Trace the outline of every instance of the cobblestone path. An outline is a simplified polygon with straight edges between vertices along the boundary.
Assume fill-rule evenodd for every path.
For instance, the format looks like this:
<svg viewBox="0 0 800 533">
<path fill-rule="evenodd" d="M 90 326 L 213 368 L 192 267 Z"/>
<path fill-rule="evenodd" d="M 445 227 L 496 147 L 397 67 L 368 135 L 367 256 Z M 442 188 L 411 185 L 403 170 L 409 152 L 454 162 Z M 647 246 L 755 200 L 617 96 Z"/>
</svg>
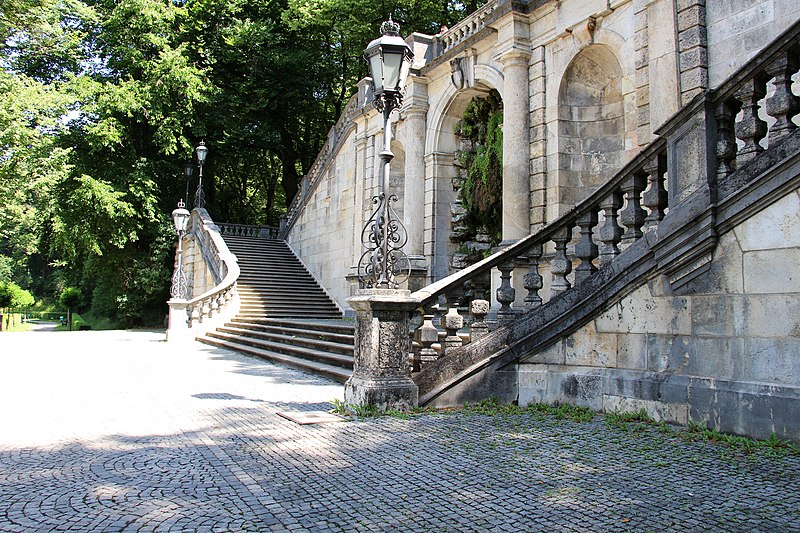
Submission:
<svg viewBox="0 0 800 533">
<path fill-rule="evenodd" d="M 409 419 L 383 418 L 303 426 L 276 416 L 277 410 L 325 410 L 343 391 L 338 384 L 221 350 L 196 345 L 179 350 L 163 342 L 157 333 L 79 332 L 59 334 L 18 333 L 0 337 L 0 531 L 769 531 L 800 531 L 800 459 L 795 456 L 776 458 L 760 453 L 740 457 L 715 444 L 685 442 L 655 432 L 639 435 L 606 427 L 599 416 L 593 423 L 576 423 L 525 415 L 493 416 L 462 414 L 423 415 Z"/>
</svg>

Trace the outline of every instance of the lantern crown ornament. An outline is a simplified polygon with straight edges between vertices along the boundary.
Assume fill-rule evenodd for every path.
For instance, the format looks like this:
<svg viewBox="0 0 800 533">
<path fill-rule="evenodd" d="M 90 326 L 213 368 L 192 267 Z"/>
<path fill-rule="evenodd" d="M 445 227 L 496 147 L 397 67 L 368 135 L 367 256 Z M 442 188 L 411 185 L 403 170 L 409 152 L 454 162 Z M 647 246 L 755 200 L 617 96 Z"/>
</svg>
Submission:
<svg viewBox="0 0 800 533">
<path fill-rule="evenodd" d="M 406 81 L 414 55 L 410 47 L 399 34 L 400 27 L 398 23 L 392 21 L 390 16 L 388 21 L 383 22 L 381 26 L 381 36 L 369 43 L 364 53 L 364 57 L 368 63 L 372 80 L 372 86 L 375 98 L 375 105 L 380 112 L 385 107 L 395 108 L 399 106 L 402 100 L 402 90 Z"/>
</svg>

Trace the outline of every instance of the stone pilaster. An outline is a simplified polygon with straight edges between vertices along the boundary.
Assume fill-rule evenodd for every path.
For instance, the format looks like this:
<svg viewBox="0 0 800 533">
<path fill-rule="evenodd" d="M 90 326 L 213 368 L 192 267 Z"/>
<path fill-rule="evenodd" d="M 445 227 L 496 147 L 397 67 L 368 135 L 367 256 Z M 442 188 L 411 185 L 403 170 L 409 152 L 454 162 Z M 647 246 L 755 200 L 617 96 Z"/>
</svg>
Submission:
<svg viewBox="0 0 800 533">
<path fill-rule="evenodd" d="M 677 0 L 676 6 L 677 12 L 681 106 L 685 104 L 709 87 L 708 74 L 708 62 L 706 16 L 706 0 Z"/>
<path fill-rule="evenodd" d="M 650 106 L 649 65 L 650 61 L 648 39 L 648 14 L 647 7 L 648 3 L 644 0 L 636 0 L 634 4 L 635 15 L 634 13 L 635 29 L 634 42 L 635 56 L 634 60 L 635 66 L 636 100 L 637 114 L 636 119 L 637 137 L 639 145 L 643 146 L 649 142 L 651 137 Z"/>
<path fill-rule="evenodd" d="M 535 232 L 546 224 L 546 205 L 547 151 L 546 100 L 546 68 L 543 45 L 532 49 L 529 69 L 530 87 L 530 211 L 529 221 L 531 232 Z"/>
<path fill-rule="evenodd" d="M 344 400 L 347 406 L 372 405 L 382 411 L 389 409 L 406 410 L 418 406 L 418 386 L 411 380 L 409 363 L 410 341 L 408 332 L 410 314 L 419 303 L 410 297 L 410 291 L 385 289 L 367 289 L 359 291 L 358 295 L 347 300 L 356 313 L 355 336 L 355 356 L 354 373 L 345 385 Z"/>
</svg>

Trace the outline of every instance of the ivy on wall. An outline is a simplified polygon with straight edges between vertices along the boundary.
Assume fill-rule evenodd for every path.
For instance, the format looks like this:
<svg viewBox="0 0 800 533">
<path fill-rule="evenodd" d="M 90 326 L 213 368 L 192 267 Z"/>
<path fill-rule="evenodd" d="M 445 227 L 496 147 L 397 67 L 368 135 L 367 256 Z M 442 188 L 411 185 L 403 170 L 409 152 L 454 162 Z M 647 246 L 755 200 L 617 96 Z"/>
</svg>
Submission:
<svg viewBox="0 0 800 533">
<path fill-rule="evenodd" d="M 476 97 L 470 102 L 457 126 L 457 133 L 462 139 L 463 148 L 459 153 L 459 162 L 463 170 L 464 181 L 460 192 L 462 204 L 467 211 L 467 222 L 471 230 L 488 233 L 492 245 L 498 244 L 502 238 L 502 151 L 503 137 L 502 128 L 503 112 L 502 101 L 498 92 L 494 90 L 486 97 Z"/>
</svg>

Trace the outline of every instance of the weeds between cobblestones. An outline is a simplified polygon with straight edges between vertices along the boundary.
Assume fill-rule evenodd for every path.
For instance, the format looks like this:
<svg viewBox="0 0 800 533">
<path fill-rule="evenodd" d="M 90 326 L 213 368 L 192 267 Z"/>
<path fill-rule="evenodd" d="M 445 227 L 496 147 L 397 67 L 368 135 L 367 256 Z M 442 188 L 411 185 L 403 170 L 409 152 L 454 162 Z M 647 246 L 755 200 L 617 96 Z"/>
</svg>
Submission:
<svg viewBox="0 0 800 533">
<path fill-rule="evenodd" d="M 406 412 L 390 409 L 382 412 L 372 405 L 347 406 L 338 399 L 333 400 L 331 412 L 344 416 L 354 416 L 358 418 L 367 418 L 385 416 L 402 419 L 409 419 L 416 416 L 459 413 L 494 416 L 529 414 L 540 420 L 547 418 L 577 422 L 591 422 L 598 416 L 602 417 L 607 428 L 621 430 L 635 435 L 645 433 L 651 435 L 655 432 L 660 433 L 669 438 L 678 438 L 686 442 L 704 442 L 715 443 L 725 446 L 729 451 L 749 454 L 759 451 L 769 456 L 800 455 L 800 445 L 780 439 L 773 433 L 767 440 L 756 440 L 740 436 L 727 434 L 691 421 L 684 428 L 656 420 L 648 415 L 645 409 L 627 412 L 596 413 L 589 407 L 566 404 L 551 404 L 537 403 L 524 407 L 511 403 L 502 403 L 496 398 L 490 398 L 480 402 L 458 407 L 442 409 L 418 408 Z M 522 429 L 521 424 L 514 426 Z"/>
</svg>

